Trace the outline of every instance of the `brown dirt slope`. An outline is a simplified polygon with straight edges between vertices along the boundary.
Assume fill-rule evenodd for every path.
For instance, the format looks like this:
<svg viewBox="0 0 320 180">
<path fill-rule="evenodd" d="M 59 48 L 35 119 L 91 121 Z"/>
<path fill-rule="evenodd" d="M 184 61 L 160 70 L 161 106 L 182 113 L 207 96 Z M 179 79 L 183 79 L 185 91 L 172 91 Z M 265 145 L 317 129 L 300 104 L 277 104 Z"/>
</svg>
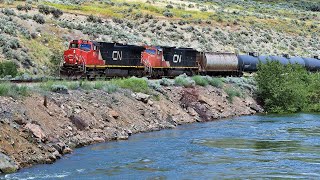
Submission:
<svg viewBox="0 0 320 180">
<path fill-rule="evenodd" d="M 13 170 L 39 163 L 51 163 L 60 158 L 62 154 L 70 153 L 72 148 L 79 147 L 91 144 L 105 141 L 126 139 L 132 134 L 169 128 L 173 128 L 178 125 L 195 122 L 209 121 L 221 118 L 244 115 L 254 114 L 262 110 L 257 104 L 252 97 L 248 96 L 243 98 L 235 97 L 232 103 L 227 100 L 227 95 L 222 89 L 211 87 L 204 87 L 187 88 L 177 87 L 166 87 L 158 99 L 142 93 L 133 93 L 127 90 L 122 90 L 112 94 L 99 90 L 88 91 L 78 90 L 70 91 L 66 94 L 52 93 L 47 95 L 47 107 L 44 106 L 44 97 L 36 93 L 22 100 L 15 100 L 11 98 L 4 97 L 0 97 L 0 154 L 4 154 L 12 159 L 11 163 Z M 0 162 L 0 169 L 4 172 L 5 167 L 2 167 Z"/>
</svg>

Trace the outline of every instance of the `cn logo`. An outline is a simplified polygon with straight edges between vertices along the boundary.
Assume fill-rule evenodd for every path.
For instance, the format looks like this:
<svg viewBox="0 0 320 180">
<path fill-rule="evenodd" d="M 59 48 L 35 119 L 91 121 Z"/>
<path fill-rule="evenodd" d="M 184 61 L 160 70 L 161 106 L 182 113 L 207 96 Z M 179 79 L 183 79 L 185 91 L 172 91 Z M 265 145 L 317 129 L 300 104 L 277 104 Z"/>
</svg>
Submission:
<svg viewBox="0 0 320 180">
<path fill-rule="evenodd" d="M 112 59 L 115 60 L 113 61 L 122 60 L 122 51 L 113 51 L 112 54 Z"/>
<path fill-rule="evenodd" d="M 173 62 L 176 63 L 181 63 L 182 55 L 178 55 L 176 53 L 173 57 Z"/>
</svg>

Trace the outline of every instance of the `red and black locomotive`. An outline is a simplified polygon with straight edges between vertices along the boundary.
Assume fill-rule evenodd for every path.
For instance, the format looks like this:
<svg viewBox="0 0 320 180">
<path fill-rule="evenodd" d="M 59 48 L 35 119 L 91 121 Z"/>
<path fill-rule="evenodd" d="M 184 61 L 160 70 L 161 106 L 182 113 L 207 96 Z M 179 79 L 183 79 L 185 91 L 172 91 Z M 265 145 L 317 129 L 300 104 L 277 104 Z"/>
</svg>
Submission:
<svg viewBox="0 0 320 180">
<path fill-rule="evenodd" d="M 253 72 L 257 70 L 257 64 L 260 62 L 266 62 L 267 60 L 278 61 L 282 64 L 295 63 L 301 64 L 311 71 L 320 71 L 320 62 L 318 57 L 310 58 L 282 56 L 261 56 L 250 53 L 249 55 L 238 55 L 231 53 L 218 53 L 200 52 L 190 48 L 165 47 L 153 46 L 140 46 L 115 43 L 99 42 L 84 40 L 74 40 L 70 42 L 69 49 L 64 52 L 64 60 L 61 69 L 61 74 L 69 76 L 84 76 L 88 78 L 94 78 L 99 76 L 114 77 L 118 77 L 135 76 L 140 77 L 144 76 L 159 77 L 166 76 L 173 77 L 185 73 L 188 75 L 200 74 L 207 75 L 219 74 L 240 75 L 244 72 Z"/>
</svg>

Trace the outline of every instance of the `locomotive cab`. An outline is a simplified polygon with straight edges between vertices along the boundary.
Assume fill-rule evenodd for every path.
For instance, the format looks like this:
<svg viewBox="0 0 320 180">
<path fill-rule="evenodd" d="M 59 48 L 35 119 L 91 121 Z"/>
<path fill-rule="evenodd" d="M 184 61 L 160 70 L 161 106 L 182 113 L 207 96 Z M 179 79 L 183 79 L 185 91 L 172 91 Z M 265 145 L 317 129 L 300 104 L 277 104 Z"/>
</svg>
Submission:
<svg viewBox="0 0 320 180">
<path fill-rule="evenodd" d="M 141 57 L 142 55 L 142 59 L 141 59 L 143 64 L 148 67 L 167 67 L 166 63 L 164 59 L 163 53 L 163 49 L 159 47 L 149 46 L 144 47 L 147 48 L 142 52 Z"/>
<path fill-rule="evenodd" d="M 83 40 L 74 40 L 69 43 L 69 49 L 64 52 L 64 64 L 77 66 L 82 65 L 102 65 L 105 63 L 104 62 L 101 57 L 99 43 L 91 41 Z"/>
</svg>

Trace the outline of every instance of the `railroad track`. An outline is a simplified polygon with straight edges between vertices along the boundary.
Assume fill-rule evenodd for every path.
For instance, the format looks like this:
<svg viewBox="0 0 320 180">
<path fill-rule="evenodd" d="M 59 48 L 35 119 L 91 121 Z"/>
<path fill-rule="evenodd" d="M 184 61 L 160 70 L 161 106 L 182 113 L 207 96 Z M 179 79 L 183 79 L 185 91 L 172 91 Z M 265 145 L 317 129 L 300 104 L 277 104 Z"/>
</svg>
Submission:
<svg viewBox="0 0 320 180">
<path fill-rule="evenodd" d="M 50 81 L 78 81 L 83 80 L 94 81 L 105 80 L 109 80 L 118 77 L 103 77 L 87 78 L 84 76 L 78 77 L 74 77 L 58 77 L 48 78 L 44 77 L 40 78 L 36 78 L 20 79 L 0 79 L 0 84 L 3 83 L 13 83 L 17 84 L 32 83 L 38 83 Z M 146 78 L 150 79 L 151 80 L 160 79 L 158 78 L 154 78 L 146 76 Z M 121 77 L 124 78 L 129 78 L 134 76 L 129 76 L 127 77 Z M 167 78 L 173 78 L 171 77 L 165 77 Z M 162 76 L 164 77 L 166 76 Z"/>
<path fill-rule="evenodd" d="M 38 78 L 34 79 L 30 78 L 32 79 L 0 79 L 0 83 L 14 83 L 18 84 L 27 83 L 36 83 L 50 81 L 50 80 L 55 81 L 59 81 L 66 80 L 68 79 L 56 78 L 51 79 L 45 78 Z"/>
<path fill-rule="evenodd" d="M 52 78 L 47 78 L 43 77 L 45 78 L 37 78 L 31 79 L 33 78 L 27 79 L 0 79 L 0 84 L 3 83 L 12 83 L 16 84 L 33 83 L 38 83 L 50 81 L 79 81 L 83 80 L 94 81 L 105 80 L 109 80 L 114 78 L 116 77 L 105 77 L 89 78 L 90 79 L 83 77 L 78 78 L 72 77 L 64 78 L 60 77 Z"/>
</svg>

